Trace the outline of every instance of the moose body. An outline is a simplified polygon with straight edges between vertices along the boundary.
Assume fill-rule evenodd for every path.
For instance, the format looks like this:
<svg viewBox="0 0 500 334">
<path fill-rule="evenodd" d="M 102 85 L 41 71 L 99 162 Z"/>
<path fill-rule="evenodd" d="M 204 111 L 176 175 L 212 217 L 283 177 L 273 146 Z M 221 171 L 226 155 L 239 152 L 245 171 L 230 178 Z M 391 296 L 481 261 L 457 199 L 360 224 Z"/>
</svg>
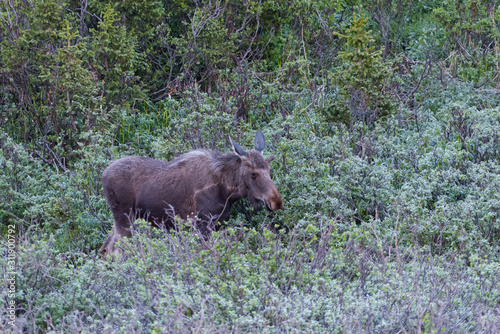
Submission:
<svg viewBox="0 0 500 334">
<path fill-rule="evenodd" d="M 197 150 L 187 153 L 167 162 L 144 157 L 132 156 L 122 158 L 112 163 L 103 173 L 102 182 L 104 192 L 114 217 L 114 226 L 111 234 L 101 248 L 101 253 L 104 258 L 115 251 L 114 244 L 120 237 L 131 237 L 131 223 L 140 216 L 158 226 L 173 227 L 175 223 L 174 217 L 193 220 L 198 228 L 204 235 L 208 235 L 210 231 L 217 228 L 216 222 L 227 220 L 233 203 L 246 197 L 255 209 L 261 209 L 264 204 L 270 211 L 283 208 L 281 196 L 270 177 L 270 163 L 275 157 L 263 158 L 264 138 L 262 132 L 258 130 L 255 139 L 255 148 L 247 151 L 231 140 L 235 154 L 223 154 L 217 151 Z"/>
</svg>

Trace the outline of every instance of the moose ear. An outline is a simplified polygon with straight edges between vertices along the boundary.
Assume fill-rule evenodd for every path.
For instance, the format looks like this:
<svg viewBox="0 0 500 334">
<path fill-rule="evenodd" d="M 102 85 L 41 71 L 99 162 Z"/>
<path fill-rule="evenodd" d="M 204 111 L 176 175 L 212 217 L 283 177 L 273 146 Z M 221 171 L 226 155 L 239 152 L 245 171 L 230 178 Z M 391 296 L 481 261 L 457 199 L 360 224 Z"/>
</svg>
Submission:
<svg viewBox="0 0 500 334">
<path fill-rule="evenodd" d="M 229 137 L 230 141 L 231 142 L 234 153 L 240 156 L 246 156 L 247 154 L 247 153 L 240 145 L 233 141 L 231 137 Z"/>
<path fill-rule="evenodd" d="M 265 139 L 263 134 L 261 130 L 259 129 L 256 134 L 254 142 L 254 149 L 262 153 L 263 149 L 264 151 L 265 143 Z"/>
</svg>

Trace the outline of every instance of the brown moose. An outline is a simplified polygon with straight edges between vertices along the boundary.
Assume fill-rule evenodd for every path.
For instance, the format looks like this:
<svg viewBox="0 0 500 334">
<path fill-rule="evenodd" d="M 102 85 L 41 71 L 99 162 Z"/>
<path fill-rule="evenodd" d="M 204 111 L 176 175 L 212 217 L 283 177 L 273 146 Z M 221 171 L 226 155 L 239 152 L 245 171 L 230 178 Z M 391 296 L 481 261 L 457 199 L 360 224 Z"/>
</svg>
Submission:
<svg viewBox="0 0 500 334">
<path fill-rule="evenodd" d="M 111 234 L 100 249 L 103 258 L 115 251 L 114 244 L 120 237 L 131 237 L 131 223 L 137 218 L 143 218 L 157 226 L 174 227 L 176 215 L 183 219 L 189 219 L 195 222 L 196 226 L 205 237 L 213 230 L 217 228 L 217 222 L 228 220 L 232 203 L 246 197 L 255 209 L 260 210 L 264 204 L 271 211 L 283 209 L 282 198 L 270 176 L 270 163 L 275 156 L 264 158 L 262 154 L 265 144 L 264 134 L 259 129 L 255 135 L 254 149 L 246 151 L 230 138 L 234 154 L 223 154 L 217 151 L 197 150 L 179 156 L 171 161 L 167 162 L 144 157 L 132 156 L 122 158 L 112 163 L 105 169 L 102 179 L 103 190 L 114 216 L 114 226 Z"/>
</svg>

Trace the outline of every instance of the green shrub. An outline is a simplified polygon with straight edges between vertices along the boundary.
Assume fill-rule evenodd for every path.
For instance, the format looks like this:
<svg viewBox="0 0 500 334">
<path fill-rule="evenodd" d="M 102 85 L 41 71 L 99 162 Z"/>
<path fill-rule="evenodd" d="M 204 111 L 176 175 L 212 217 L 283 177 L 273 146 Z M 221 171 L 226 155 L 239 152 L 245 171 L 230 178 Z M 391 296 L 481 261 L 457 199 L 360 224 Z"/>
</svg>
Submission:
<svg viewBox="0 0 500 334">
<path fill-rule="evenodd" d="M 285 238 L 266 229 L 229 228 L 214 234 L 204 248 L 199 240 L 189 229 L 177 232 L 152 229 L 139 219 L 134 237 L 120 243 L 125 250 L 122 261 L 102 262 L 95 254 L 59 253 L 54 245 L 54 239 L 41 232 L 19 246 L 17 256 L 17 302 L 24 307 L 18 311 L 18 325 L 25 331 L 79 331 L 149 332 L 184 331 L 196 327 L 203 331 L 242 331 L 255 332 L 282 331 L 301 332 L 305 331 L 352 332 L 369 330 L 380 331 L 428 331 L 448 329 L 455 331 L 487 331 L 498 322 L 498 315 L 494 311 L 500 301 L 498 275 L 500 267 L 484 258 L 476 256 L 466 259 L 449 254 L 437 257 L 417 247 L 410 258 L 407 253 L 390 263 L 376 263 L 361 245 L 368 235 L 355 237 L 354 231 L 346 235 L 339 234 L 333 222 L 325 225 L 311 236 L 298 228 Z M 7 268 L 2 257 L 2 269 Z"/>
<path fill-rule="evenodd" d="M 339 56 L 342 60 L 344 67 L 331 73 L 332 80 L 338 88 L 338 96 L 336 100 L 321 110 L 329 121 L 348 123 L 355 122 L 361 122 L 369 125 L 378 118 L 382 118 L 392 113 L 396 106 L 388 91 L 391 70 L 389 65 L 382 60 L 382 50 L 376 50 L 371 44 L 374 40 L 371 30 L 367 31 L 366 27 L 368 19 L 363 14 L 358 19 L 354 13 L 351 25 L 344 34 L 334 33 L 341 39 L 345 41 L 345 49 L 339 52 Z"/>
<path fill-rule="evenodd" d="M 89 3 L 83 16 L 77 2 L 64 4 L 52 0 L 43 2 L 0 2 L 0 127 L 0 214 L 2 239 L 16 240 L 16 332 L 129 332 L 148 333 L 179 332 L 425 332 L 495 332 L 498 328 L 500 223 L 499 91 L 488 84 L 496 79 L 496 9 L 489 4 L 425 1 L 399 12 L 402 2 L 390 4 L 339 1 L 327 4 L 290 0 L 278 5 L 274 2 L 145 2 Z M 262 129 L 266 139 L 265 156 L 274 155 L 271 176 L 283 197 L 284 210 L 255 212 L 245 200 L 238 203 L 222 228 L 206 240 L 189 223 L 178 220 L 177 230 L 158 230 L 139 218 L 133 225 L 133 236 L 117 243 L 124 254 L 104 263 L 97 253 L 114 222 L 102 192 L 101 175 L 109 162 L 127 155 L 141 155 L 166 160 L 200 147 L 230 153 L 229 135 L 245 148 L 252 147 L 256 129 Z M 6 316 L 11 298 L 3 288 L 0 292 L 0 328 L 11 331 Z M 8 243 L 1 242 L 0 276 L 9 276 Z M 376 11 L 377 6 L 393 20 L 389 26 Z M 373 15 L 347 22 L 353 12 Z M 403 33 L 380 30 L 400 28 L 406 21 Z M 477 15 L 463 10 L 478 5 Z M 376 43 L 388 45 L 383 56 Z M 455 20 L 463 13 L 466 23 Z"/>
</svg>

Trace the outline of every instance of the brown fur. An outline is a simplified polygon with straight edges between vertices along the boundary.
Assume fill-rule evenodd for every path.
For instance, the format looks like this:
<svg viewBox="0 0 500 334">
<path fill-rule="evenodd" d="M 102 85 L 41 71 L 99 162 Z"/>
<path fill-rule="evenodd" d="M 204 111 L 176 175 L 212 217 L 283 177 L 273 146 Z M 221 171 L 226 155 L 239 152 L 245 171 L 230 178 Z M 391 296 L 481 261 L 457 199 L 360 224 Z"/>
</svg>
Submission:
<svg viewBox="0 0 500 334">
<path fill-rule="evenodd" d="M 145 157 L 131 156 L 122 158 L 112 163 L 103 173 L 102 182 L 104 192 L 114 217 L 114 226 L 111 234 L 100 250 L 103 257 L 115 251 L 114 244 L 120 237 L 131 237 L 131 223 L 138 217 L 144 218 L 158 226 L 163 225 L 168 228 L 174 227 L 174 215 L 195 221 L 197 228 L 206 236 L 217 226 L 210 225 L 216 222 L 227 220 L 233 203 L 245 196 L 256 209 L 261 209 L 264 203 L 269 210 L 283 209 L 282 197 L 270 177 L 270 163 L 275 157 L 264 159 L 261 151 L 253 149 L 246 152 L 235 150 L 235 154 L 223 154 L 215 151 L 199 150 L 182 155 L 169 162 L 161 161 Z M 258 147 L 256 135 L 256 147 L 263 149 L 263 145 Z M 240 150 L 242 148 L 233 142 Z"/>
</svg>

